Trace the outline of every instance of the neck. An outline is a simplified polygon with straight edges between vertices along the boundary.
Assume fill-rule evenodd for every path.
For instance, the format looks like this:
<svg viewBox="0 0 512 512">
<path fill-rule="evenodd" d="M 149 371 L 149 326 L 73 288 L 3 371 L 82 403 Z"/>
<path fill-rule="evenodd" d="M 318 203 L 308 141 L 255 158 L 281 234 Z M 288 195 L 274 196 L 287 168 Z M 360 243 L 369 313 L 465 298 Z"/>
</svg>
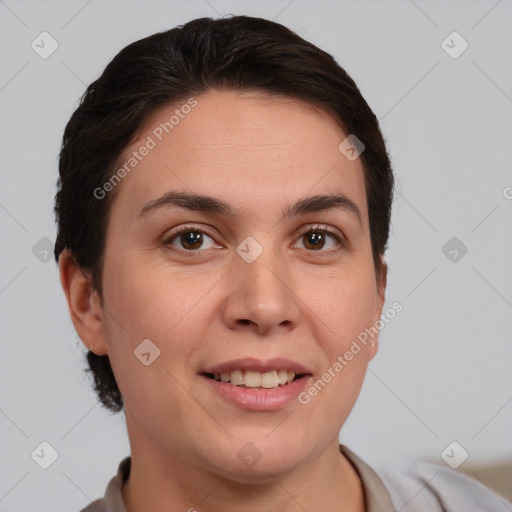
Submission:
<svg viewBox="0 0 512 512">
<path fill-rule="evenodd" d="M 127 512 L 150 510 L 154 512 L 168 512 L 171 505 L 173 510 L 216 512 L 239 509 L 248 512 L 262 512 L 280 510 L 284 512 L 302 512 L 306 510 L 336 510 L 342 512 L 364 512 L 364 496 L 361 482 L 350 462 L 340 453 L 338 440 L 334 439 L 318 457 L 307 464 L 279 475 L 268 474 L 268 478 L 259 478 L 256 484 L 236 481 L 227 471 L 223 474 L 193 464 L 183 456 L 167 453 L 160 447 L 150 444 L 146 436 L 143 443 L 137 443 L 137 436 L 130 435 L 131 453 L 131 466 L 130 475 L 123 488 L 122 494 Z"/>
</svg>

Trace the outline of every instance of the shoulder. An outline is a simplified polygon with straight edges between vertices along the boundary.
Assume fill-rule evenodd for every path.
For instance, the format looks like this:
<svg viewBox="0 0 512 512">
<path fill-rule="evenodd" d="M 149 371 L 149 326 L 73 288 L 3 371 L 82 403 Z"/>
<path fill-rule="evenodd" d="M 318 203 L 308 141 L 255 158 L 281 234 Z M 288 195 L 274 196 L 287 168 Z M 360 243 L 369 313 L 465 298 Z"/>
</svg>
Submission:
<svg viewBox="0 0 512 512">
<path fill-rule="evenodd" d="M 126 512 L 123 502 L 122 491 L 125 482 L 129 476 L 131 465 L 131 457 L 128 456 L 119 463 L 117 474 L 113 477 L 112 477 L 107 486 L 104 497 L 91 502 L 88 506 L 81 510 L 80 512 Z"/>
<path fill-rule="evenodd" d="M 92 502 L 86 507 L 79 512 L 108 512 L 106 508 L 105 503 L 103 499 L 98 499 L 93 502 Z"/>
<path fill-rule="evenodd" d="M 441 511 L 446 512 L 503 512 L 504 508 L 510 504 L 507 500 L 470 477 L 456 471 L 433 463 L 406 461 L 392 467 L 380 467 L 377 472 L 388 490 L 396 509 L 405 512 Z"/>
</svg>

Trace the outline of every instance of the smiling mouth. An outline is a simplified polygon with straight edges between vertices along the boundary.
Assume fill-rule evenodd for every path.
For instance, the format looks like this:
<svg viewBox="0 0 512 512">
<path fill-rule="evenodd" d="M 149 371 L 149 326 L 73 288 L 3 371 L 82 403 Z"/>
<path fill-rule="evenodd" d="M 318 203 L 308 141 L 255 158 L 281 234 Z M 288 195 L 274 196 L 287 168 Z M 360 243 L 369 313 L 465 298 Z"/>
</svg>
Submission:
<svg viewBox="0 0 512 512">
<path fill-rule="evenodd" d="M 228 383 L 240 388 L 251 389 L 273 389 L 285 386 L 290 383 L 306 376 L 305 374 L 297 374 L 294 372 L 283 369 L 266 372 L 262 372 L 247 370 L 235 370 L 228 373 L 202 373 L 202 375 L 219 382 Z"/>
</svg>

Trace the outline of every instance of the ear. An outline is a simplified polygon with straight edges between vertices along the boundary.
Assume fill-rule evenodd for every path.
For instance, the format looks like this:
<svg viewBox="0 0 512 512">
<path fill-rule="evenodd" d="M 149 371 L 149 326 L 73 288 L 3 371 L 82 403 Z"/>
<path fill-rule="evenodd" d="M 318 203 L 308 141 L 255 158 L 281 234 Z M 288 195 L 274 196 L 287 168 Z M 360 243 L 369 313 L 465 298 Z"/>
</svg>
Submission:
<svg viewBox="0 0 512 512">
<path fill-rule="evenodd" d="M 377 288 L 377 307 L 374 319 L 374 326 L 381 317 L 385 300 L 385 294 L 387 282 L 387 272 L 388 270 L 387 265 L 383 258 L 381 258 L 381 264 L 380 271 L 376 274 Z M 378 349 L 379 333 L 377 333 L 372 339 L 370 347 L 370 360 L 376 355 Z"/>
<path fill-rule="evenodd" d="M 69 250 L 65 250 L 60 254 L 59 261 L 60 280 L 67 300 L 71 319 L 80 338 L 86 347 L 97 355 L 107 355 L 106 339 L 104 330 L 103 315 L 99 294 L 92 286 L 90 276 L 86 275 L 79 267 Z"/>
</svg>

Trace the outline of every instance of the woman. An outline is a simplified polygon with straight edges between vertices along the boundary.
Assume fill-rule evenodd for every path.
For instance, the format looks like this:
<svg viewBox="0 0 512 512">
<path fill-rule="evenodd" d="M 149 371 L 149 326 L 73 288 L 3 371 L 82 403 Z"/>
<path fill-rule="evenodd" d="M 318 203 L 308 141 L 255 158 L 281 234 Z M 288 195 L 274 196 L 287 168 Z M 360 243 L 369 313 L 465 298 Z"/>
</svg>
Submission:
<svg viewBox="0 0 512 512">
<path fill-rule="evenodd" d="M 84 509 L 114 512 L 148 510 L 336 510 L 340 511 L 443 510 L 497 510 L 502 504 L 484 487 L 445 468 L 424 465 L 412 466 L 403 472 L 378 474 L 338 441 L 338 435 L 358 396 L 369 361 L 375 356 L 384 304 L 387 268 L 384 260 L 389 228 L 394 178 L 378 122 L 352 80 L 330 56 L 279 24 L 256 18 L 236 17 L 217 20 L 199 19 L 133 43 L 119 53 L 87 91 L 66 128 L 60 159 L 60 179 L 56 202 L 58 233 L 55 251 L 73 323 L 85 346 L 100 401 L 112 411 L 125 410 L 131 451 L 108 486 L 104 497 Z M 410 490 L 419 486 L 421 490 L 411 499 Z"/>
</svg>

